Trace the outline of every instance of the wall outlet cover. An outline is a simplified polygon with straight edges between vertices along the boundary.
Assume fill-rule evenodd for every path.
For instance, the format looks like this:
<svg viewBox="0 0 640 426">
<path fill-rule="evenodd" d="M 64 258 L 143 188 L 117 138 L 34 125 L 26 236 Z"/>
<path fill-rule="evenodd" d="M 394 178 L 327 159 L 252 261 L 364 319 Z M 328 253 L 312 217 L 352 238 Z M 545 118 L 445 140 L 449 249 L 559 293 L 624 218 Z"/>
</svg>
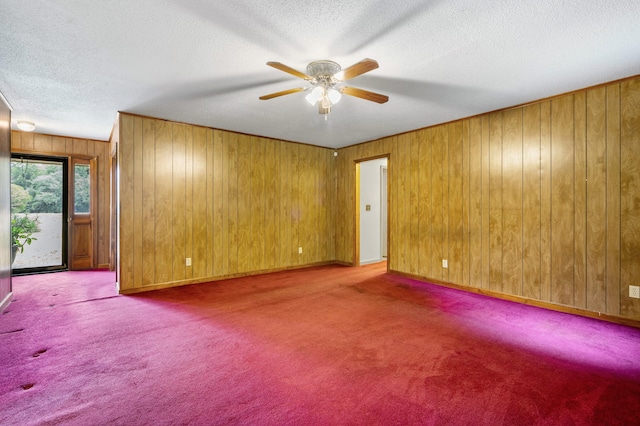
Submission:
<svg viewBox="0 0 640 426">
<path fill-rule="evenodd" d="M 634 298 L 640 298 L 640 286 L 634 286 L 630 285 L 629 288 L 629 297 Z"/>
</svg>

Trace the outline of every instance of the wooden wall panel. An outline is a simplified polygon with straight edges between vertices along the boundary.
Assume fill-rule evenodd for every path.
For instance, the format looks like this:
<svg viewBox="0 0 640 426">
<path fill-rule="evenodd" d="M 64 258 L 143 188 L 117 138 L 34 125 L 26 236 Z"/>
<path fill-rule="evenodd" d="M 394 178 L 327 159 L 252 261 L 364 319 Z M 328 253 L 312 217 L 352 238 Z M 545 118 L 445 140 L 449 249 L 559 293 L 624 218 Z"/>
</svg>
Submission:
<svg viewBox="0 0 640 426">
<path fill-rule="evenodd" d="M 96 263 L 99 268 L 107 268 L 110 263 L 110 207 L 111 175 L 110 162 L 110 143 L 105 141 L 73 139 L 64 137 L 17 131 L 11 131 L 11 152 L 28 153 L 43 155 L 62 156 L 88 158 L 96 157 L 97 173 L 97 192 L 95 196 L 97 200 L 97 211 L 94 218 L 96 227 L 95 237 Z"/>
<path fill-rule="evenodd" d="M 141 167 L 143 171 L 141 192 L 142 194 L 142 212 L 143 216 L 142 229 L 142 285 L 149 285 L 155 283 L 155 277 L 156 273 L 155 268 L 156 261 L 155 254 L 156 210 L 155 183 L 155 175 L 156 161 L 155 154 L 156 140 L 155 136 L 156 122 L 150 119 L 144 118 L 142 124 L 142 149 L 143 155 Z M 123 281 L 132 287 L 140 285 L 138 281 L 131 283 L 127 283 L 126 279 Z M 126 120 L 132 119 L 131 117 L 123 116 L 121 121 L 123 126 Z M 127 204 L 121 201 L 121 206 Z M 122 165 L 119 165 L 121 171 L 123 169 Z M 120 284 L 122 290 L 122 281 Z"/>
<path fill-rule="evenodd" d="M 432 255 L 431 260 L 433 278 L 440 280 L 444 280 L 447 278 L 443 275 L 442 260 L 445 254 L 443 246 L 444 236 L 444 210 L 443 206 L 445 198 L 443 185 L 444 153 L 446 140 L 446 130 L 445 126 L 440 126 L 434 129 L 432 143 L 432 160 L 431 165 L 432 169 L 431 182 L 432 191 L 431 208 L 432 231 L 431 238 Z M 399 204 L 402 201 L 395 201 Z M 402 220 L 399 216 L 398 221 Z M 396 226 L 401 226 L 401 223 Z"/>
<path fill-rule="evenodd" d="M 551 147 L 552 205 L 552 265 L 551 269 L 552 280 L 551 302 L 572 306 L 573 302 L 574 291 L 574 207 L 575 190 L 574 183 L 574 132 L 573 95 L 568 95 L 552 100 L 552 108 Z"/>
<path fill-rule="evenodd" d="M 540 127 L 541 113 L 541 107 L 539 103 L 523 108 L 523 121 L 522 198 L 523 227 L 522 234 L 522 267 L 523 287 L 522 296 L 539 300 L 541 296 L 541 168 L 541 131 Z"/>
<path fill-rule="evenodd" d="M 186 279 L 186 212 L 187 210 L 185 192 L 186 194 L 186 171 L 185 164 L 186 144 L 185 125 L 175 124 L 172 127 L 172 169 L 171 173 L 172 181 L 172 227 L 173 231 L 172 240 L 172 255 L 173 268 L 172 279 L 177 280 L 182 280 Z"/>
<path fill-rule="evenodd" d="M 264 242 L 264 252 L 265 260 L 262 266 L 263 269 L 273 269 L 279 266 L 277 255 L 280 244 L 280 237 L 278 224 L 279 200 L 281 199 L 280 186 L 277 178 L 280 165 L 280 159 L 276 152 L 278 144 L 275 140 L 263 139 L 265 146 L 265 163 L 264 215 L 261 217 L 264 222 L 265 235 Z"/>
<path fill-rule="evenodd" d="M 587 179 L 588 183 L 586 236 L 587 246 L 586 254 L 587 258 L 586 285 L 586 308 L 595 311 L 606 312 L 606 283 L 605 279 L 606 269 L 606 213 L 607 209 L 606 200 L 606 172 L 607 168 L 606 159 L 606 132 L 606 90 L 604 86 L 587 92 Z"/>
<path fill-rule="evenodd" d="M 238 268 L 236 272 L 243 273 L 254 270 L 252 265 L 253 259 L 251 232 L 252 203 L 251 190 L 251 172 L 253 168 L 251 160 L 251 137 L 238 137 L 237 184 L 237 238 Z"/>
<path fill-rule="evenodd" d="M 173 223 L 173 190 L 172 167 L 173 146 L 172 141 L 172 124 L 165 121 L 156 121 L 155 174 L 155 194 L 156 206 L 154 247 L 155 257 L 155 276 L 156 282 L 168 282 L 172 280 L 173 272 L 173 236 L 174 232 Z M 122 136 L 120 141 L 121 147 L 126 145 L 126 130 L 128 122 L 122 122 L 121 127 Z M 127 227 L 121 223 L 121 235 L 127 235 L 131 232 L 122 232 Z M 122 207 L 128 200 L 121 200 Z M 125 185 L 120 185 L 122 190 Z"/>
<path fill-rule="evenodd" d="M 251 263 L 251 270 L 253 271 L 266 269 L 265 254 L 265 238 L 257 238 L 253 237 L 264 233 L 266 238 L 265 218 L 266 208 L 264 199 L 265 189 L 265 169 L 266 165 L 265 150 L 265 145 L 262 139 L 255 137 L 251 137 L 251 160 L 249 168 L 251 175 L 250 181 L 251 185 L 250 192 L 251 196 L 250 223 L 251 248 L 249 256 Z"/>
<path fill-rule="evenodd" d="M 628 285 L 638 285 L 638 271 L 640 271 L 640 243 L 637 238 L 640 233 L 640 168 L 639 164 L 640 152 L 640 102 L 640 80 L 636 79 L 623 82 L 620 87 L 621 109 L 620 113 L 622 118 L 621 126 L 621 242 L 620 263 L 621 296 L 628 295 Z M 626 297 L 621 297 L 621 314 L 626 317 L 640 318 L 640 299 L 633 299 Z"/>
<path fill-rule="evenodd" d="M 330 160 L 332 150 L 154 119 L 122 114 L 119 123 L 121 167 L 121 212 L 120 234 L 134 237 L 121 239 L 120 291 L 127 292 L 199 282 L 237 275 L 331 261 L 336 258 L 332 231 L 335 227 L 329 197 L 336 197 L 334 172 Z M 190 267 L 186 265 L 186 257 L 193 259 Z M 298 246 L 303 246 L 303 255 L 298 254 Z"/>
<path fill-rule="evenodd" d="M 522 138 L 523 127 L 522 114 L 522 109 L 512 109 L 503 113 L 502 146 L 502 265 L 502 291 L 509 294 L 522 295 L 522 266 L 523 260 L 522 256 L 523 208 L 523 198 L 522 181 L 523 165 L 522 151 L 523 147 Z"/>
<path fill-rule="evenodd" d="M 389 266 L 392 271 L 505 293 L 512 296 L 640 320 L 640 301 L 628 297 L 628 286 L 640 283 L 640 171 L 637 165 L 640 147 L 640 76 L 527 105 L 399 135 L 339 150 L 338 217 L 336 221 L 336 260 L 347 263 L 353 262 L 353 162 L 368 156 L 390 154 Z M 448 271 L 441 267 L 441 260 L 448 257 L 450 264 Z"/>
<path fill-rule="evenodd" d="M 470 267 L 471 263 L 470 254 L 470 212 L 471 206 L 470 185 L 469 128 L 470 124 L 468 119 L 462 122 L 462 194 L 462 234 L 461 238 L 462 242 L 462 257 L 461 261 L 462 267 L 462 278 L 461 283 L 465 286 L 470 286 L 471 281 L 470 276 Z"/>
<path fill-rule="evenodd" d="M 193 259 L 194 244 L 193 221 L 194 214 L 193 185 L 194 177 L 197 173 L 193 155 L 193 128 L 189 126 L 185 126 L 185 139 L 184 143 L 185 151 L 184 163 L 185 177 L 184 185 L 185 215 L 185 241 L 184 254 L 185 258 Z M 192 267 L 187 267 L 185 262 L 185 279 L 191 279 L 197 266 L 192 264 Z M 206 240 L 206 233 L 204 236 L 199 234 L 196 240 Z M 199 256 L 200 259 L 205 256 Z"/>
<path fill-rule="evenodd" d="M 120 205 L 120 209 L 118 221 L 121 227 L 128 230 L 133 231 L 134 227 L 134 210 L 135 206 L 134 199 L 134 167 L 135 161 L 133 144 L 127 144 L 126 146 L 120 145 L 118 156 L 118 166 L 120 170 L 119 177 L 120 189 L 119 193 Z M 125 289 L 133 287 L 134 279 L 134 248 L 133 239 L 129 237 L 133 232 L 123 234 L 128 238 L 120 238 L 120 251 L 128 253 L 126 257 L 120 257 L 118 261 L 120 289 Z M 134 118 L 129 116 L 121 118 L 121 138 L 134 139 Z"/>
<path fill-rule="evenodd" d="M 621 310 L 620 255 L 621 251 L 620 219 L 621 195 L 621 153 L 620 124 L 621 120 L 620 111 L 620 83 L 606 86 L 607 98 L 607 117 L 606 128 L 607 136 L 606 140 L 607 150 L 607 223 L 606 286 L 607 312 L 614 314 L 620 314 Z M 631 116 L 625 117 L 625 121 L 633 120 L 634 112 L 638 114 L 638 110 L 630 112 Z M 630 238 L 629 242 L 634 241 Z M 628 297 L 628 291 L 625 296 Z"/>
<path fill-rule="evenodd" d="M 33 143 L 34 151 L 43 152 L 52 152 L 52 139 L 50 136 L 41 134 L 34 134 L 34 141 Z M 74 150 L 79 154 L 87 154 L 85 149 L 83 153 L 80 149 Z M 80 148 L 80 144 L 79 145 Z"/>
<path fill-rule="evenodd" d="M 482 237 L 483 233 L 482 209 L 483 203 L 483 180 L 482 167 L 483 163 L 482 126 L 482 122 L 480 118 L 476 117 L 468 120 L 469 134 L 469 192 L 468 196 L 469 202 L 469 231 L 468 235 L 469 245 L 469 286 L 477 288 L 482 288 L 483 276 L 483 271 L 482 254 L 484 250 Z"/>
<path fill-rule="evenodd" d="M 541 135 L 540 161 L 541 175 L 540 181 L 541 191 L 540 225 L 541 233 L 541 295 L 540 300 L 547 301 L 551 301 L 551 249 L 552 239 L 551 235 L 552 231 L 551 226 L 551 155 L 551 101 L 540 103 L 541 111 L 540 129 Z"/>
<path fill-rule="evenodd" d="M 411 274 L 418 274 L 420 267 L 420 248 L 419 231 L 420 217 L 419 200 L 420 196 L 419 161 L 419 132 L 414 132 L 410 134 L 409 161 L 409 221 L 409 263 L 408 267 Z M 368 158 L 373 155 L 372 149 L 368 151 Z M 366 144 L 366 146 L 373 148 L 373 144 Z"/>
<path fill-rule="evenodd" d="M 587 195 L 586 156 L 586 91 L 574 94 L 574 118 L 575 122 L 574 131 L 574 249 L 573 306 L 580 308 L 586 308 L 586 199 Z"/>
<path fill-rule="evenodd" d="M 503 170 L 502 165 L 502 112 L 489 114 L 489 147 L 490 151 L 489 166 L 489 244 L 488 248 L 489 254 L 489 289 L 498 292 L 502 291 L 503 281 L 503 247 L 502 222 L 503 218 L 502 189 Z"/>
<path fill-rule="evenodd" d="M 469 197 L 463 197 L 463 144 L 462 135 L 463 123 L 460 121 L 449 124 L 449 129 L 448 158 L 448 193 L 445 201 L 448 207 L 447 215 L 448 215 L 447 221 L 448 225 L 444 241 L 448 241 L 448 252 L 446 255 L 448 262 L 448 281 L 464 283 L 463 274 L 463 267 L 465 263 L 463 256 L 463 213 L 464 199 Z"/>
<path fill-rule="evenodd" d="M 489 136 L 490 132 L 490 115 L 485 115 L 481 117 L 482 123 L 480 130 L 481 131 L 482 157 L 482 251 L 480 255 L 482 266 L 482 288 L 486 289 L 490 289 L 490 228 L 491 220 L 490 216 L 491 202 L 490 203 L 491 183 L 490 179 L 491 159 L 490 140 Z"/>
<path fill-rule="evenodd" d="M 290 179 L 291 155 L 292 144 L 280 144 L 280 177 L 279 181 L 280 189 L 280 205 L 278 217 L 279 221 L 279 235 L 280 247 L 286 247 L 291 240 L 291 219 L 292 215 L 291 204 L 291 187 L 292 183 Z M 279 264 L 286 267 L 291 265 L 290 260 L 290 250 L 280 250 L 279 257 Z"/>
<path fill-rule="evenodd" d="M 410 214 L 411 204 L 410 206 L 411 169 L 410 165 L 411 141 L 411 134 L 398 135 L 397 141 L 398 147 L 404 148 L 398 150 L 397 201 L 397 231 L 396 248 L 398 267 L 406 271 L 410 271 L 410 231 L 411 225 Z M 357 156 L 361 158 L 362 153 Z"/>
<path fill-rule="evenodd" d="M 143 247 L 143 229 L 144 217 L 143 196 L 142 192 L 143 186 L 143 146 L 142 117 L 127 117 L 127 120 L 134 121 L 128 126 L 133 138 L 133 166 L 133 183 L 131 187 L 133 190 L 133 225 L 134 232 L 131 236 L 133 240 L 132 254 L 132 278 L 133 282 L 143 282 L 143 258 L 144 254 Z"/>
<path fill-rule="evenodd" d="M 432 153 L 431 152 L 432 146 L 430 136 L 431 130 L 423 130 L 419 132 L 419 146 L 418 161 L 419 173 L 418 178 L 420 183 L 419 192 L 419 231 L 418 235 L 419 243 L 418 247 L 419 257 L 419 266 L 418 275 L 425 276 L 431 276 L 431 257 L 432 247 L 431 234 L 432 230 L 431 211 L 431 201 L 432 187 L 428 184 L 431 170 Z M 388 166 L 388 170 L 392 167 Z"/>
<path fill-rule="evenodd" d="M 388 269 L 398 269 L 399 237 L 399 227 L 400 219 L 398 215 L 398 202 L 400 195 L 398 189 L 398 182 L 401 175 L 401 163 L 399 153 L 399 137 L 394 135 L 389 141 L 390 156 L 394 159 L 392 163 L 388 165 L 389 193 L 388 195 L 390 203 L 388 214 L 388 233 L 394 237 L 389 239 L 388 254 Z"/>
<path fill-rule="evenodd" d="M 233 133 L 227 134 L 228 140 L 228 148 L 226 158 L 228 166 L 226 173 L 228 177 L 228 187 L 224 202 L 228 207 L 227 216 L 227 223 L 228 243 L 224 249 L 227 254 L 227 264 L 226 275 L 233 275 L 239 272 L 238 266 L 239 248 L 239 217 L 238 212 L 241 194 L 239 192 L 238 163 L 239 163 L 238 154 L 238 140 L 241 136 Z"/>
<path fill-rule="evenodd" d="M 190 134 L 192 139 L 191 151 L 187 159 L 188 171 L 190 166 L 194 173 L 186 173 L 190 177 L 192 194 L 188 200 L 192 203 L 190 210 L 191 215 L 192 243 L 191 251 L 192 265 L 190 278 L 200 278 L 212 276 L 214 270 L 219 272 L 222 263 L 221 222 L 221 191 L 216 192 L 217 198 L 214 198 L 214 188 L 221 188 L 219 176 L 221 172 L 219 163 L 214 163 L 212 153 L 217 148 L 221 157 L 221 141 L 219 136 L 214 143 L 213 133 L 196 126 Z M 203 155 L 195 155 L 198 153 L 206 153 Z M 198 218 L 207 218 L 202 221 Z M 210 134 L 212 139 L 207 139 Z"/>
<path fill-rule="evenodd" d="M 288 245 L 289 261 L 289 265 L 294 266 L 299 265 L 300 259 L 299 249 L 300 235 L 300 219 L 302 214 L 302 210 L 300 205 L 301 181 L 299 175 L 303 169 L 300 164 L 299 145 L 292 145 L 290 152 L 291 170 L 290 168 L 291 175 L 295 177 L 289 186 L 291 202 L 291 222 L 290 239 Z"/>
</svg>

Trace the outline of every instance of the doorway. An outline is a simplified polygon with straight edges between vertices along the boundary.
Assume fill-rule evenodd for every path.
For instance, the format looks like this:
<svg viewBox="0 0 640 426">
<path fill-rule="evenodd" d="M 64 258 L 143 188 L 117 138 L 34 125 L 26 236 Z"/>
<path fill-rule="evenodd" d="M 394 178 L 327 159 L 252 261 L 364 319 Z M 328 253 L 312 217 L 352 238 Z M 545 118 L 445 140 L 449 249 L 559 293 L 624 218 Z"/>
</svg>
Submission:
<svg viewBox="0 0 640 426">
<path fill-rule="evenodd" d="M 384 261 L 387 257 L 388 246 L 388 187 L 387 176 L 388 158 L 385 156 L 356 163 L 356 181 L 357 185 L 356 192 L 356 218 L 357 240 L 356 256 L 357 264 L 362 265 Z"/>
<path fill-rule="evenodd" d="M 63 270 L 67 270 L 67 217 L 68 159 L 66 158 L 13 154 L 11 160 L 11 219 L 12 241 L 12 269 L 14 275 Z"/>
<path fill-rule="evenodd" d="M 95 208 L 96 180 L 95 175 L 96 159 L 88 159 L 47 156 L 13 153 L 11 161 L 11 218 L 12 240 L 12 275 L 18 275 L 67 270 L 90 269 L 94 267 L 94 213 Z"/>
</svg>

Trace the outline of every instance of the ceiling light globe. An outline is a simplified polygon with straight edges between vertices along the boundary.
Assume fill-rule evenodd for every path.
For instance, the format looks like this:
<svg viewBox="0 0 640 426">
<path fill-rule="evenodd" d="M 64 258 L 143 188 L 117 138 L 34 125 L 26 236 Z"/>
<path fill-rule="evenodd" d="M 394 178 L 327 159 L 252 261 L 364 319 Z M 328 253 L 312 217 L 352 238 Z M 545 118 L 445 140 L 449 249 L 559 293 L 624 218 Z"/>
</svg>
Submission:
<svg viewBox="0 0 640 426">
<path fill-rule="evenodd" d="M 308 94 L 305 98 L 311 105 L 315 105 L 315 103 L 321 100 L 324 96 L 324 88 L 320 86 L 316 86 L 309 95 Z"/>
<path fill-rule="evenodd" d="M 342 95 L 341 94 L 338 90 L 334 89 L 330 89 L 328 92 L 328 96 L 333 105 L 339 102 L 340 100 Z"/>
<path fill-rule="evenodd" d="M 35 130 L 35 123 L 28 121 L 19 120 L 18 122 L 17 120 L 17 127 L 21 130 L 25 131 L 30 132 Z"/>
<path fill-rule="evenodd" d="M 315 104 L 317 100 L 316 100 L 314 95 L 313 92 L 312 92 L 305 96 L 305 98 L 311 105 L 315 105 Z"/>
</svg>

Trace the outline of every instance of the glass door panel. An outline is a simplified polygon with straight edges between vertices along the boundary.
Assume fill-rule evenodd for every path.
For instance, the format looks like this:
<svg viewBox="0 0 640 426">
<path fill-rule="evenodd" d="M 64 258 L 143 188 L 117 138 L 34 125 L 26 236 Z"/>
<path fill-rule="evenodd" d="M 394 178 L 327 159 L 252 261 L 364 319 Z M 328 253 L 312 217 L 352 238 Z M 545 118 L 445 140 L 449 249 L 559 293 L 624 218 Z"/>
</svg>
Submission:
<svg viewBox="0 0 640 426">
<path fill-rule="evenodd" d="M 70 269 L 74 270 L 81 269 L 91 269 L 94 265 L 94 240 L 93 236 L 94 230 L 92 212 L 92 194 L 95 190 L 92 186 L 92 169 L 95 169 L 95 160 L 72 159 L 72 202 L 70 207 L 71 213 L 69 218 L 70 234 Z"/>
<path fill-rule="evenodd" d="M 53 157 L 43 157 L 20 155 L 14 155 L 11 161 L 11 205 L 12 251 L 15 255 L 12 266 L 14 273 L 26 273 L 52 270 L 67 269 L 66 243 L 67 226 L 66 221 L 67 211 L 66 204 L 67 160 Z"/>
</svg>

